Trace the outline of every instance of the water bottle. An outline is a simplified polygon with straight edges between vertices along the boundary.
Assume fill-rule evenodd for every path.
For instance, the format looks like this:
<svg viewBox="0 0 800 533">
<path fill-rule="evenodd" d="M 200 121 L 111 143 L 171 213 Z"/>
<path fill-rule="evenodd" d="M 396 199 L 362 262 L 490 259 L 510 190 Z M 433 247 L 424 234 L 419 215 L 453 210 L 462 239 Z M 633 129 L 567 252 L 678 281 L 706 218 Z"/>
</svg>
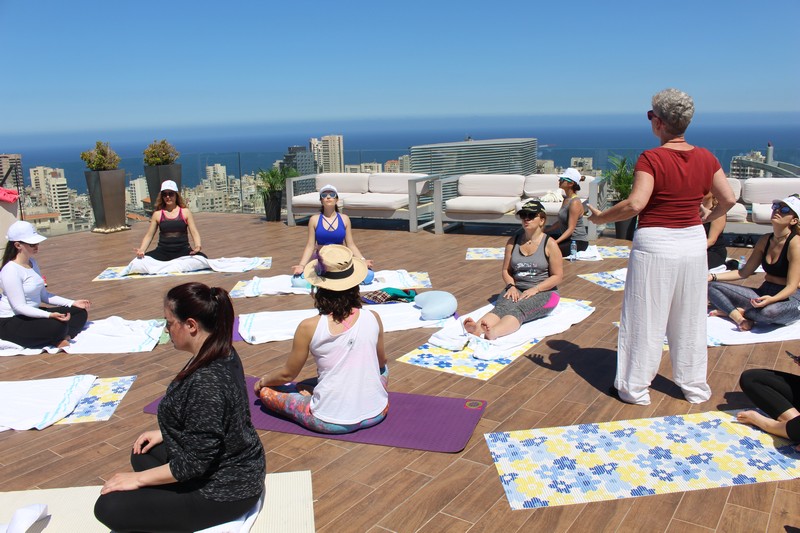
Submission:
<svg viewBox="0 0 800 533">
<path fill-rule="evenodd" d="M 570 246 L 570 252 L 569 259 L 572 263 L 576 260 L 577 256 L 577 245 L 575 240 L 572 240 Z"/>
<path fill-rule="evenodd" d="M 746 256 L 742 255 L 741 257 L 740 255 L 738 269 L 740 270 L 745 267 L 746 261 L 747 261 Z"/>
</svg>

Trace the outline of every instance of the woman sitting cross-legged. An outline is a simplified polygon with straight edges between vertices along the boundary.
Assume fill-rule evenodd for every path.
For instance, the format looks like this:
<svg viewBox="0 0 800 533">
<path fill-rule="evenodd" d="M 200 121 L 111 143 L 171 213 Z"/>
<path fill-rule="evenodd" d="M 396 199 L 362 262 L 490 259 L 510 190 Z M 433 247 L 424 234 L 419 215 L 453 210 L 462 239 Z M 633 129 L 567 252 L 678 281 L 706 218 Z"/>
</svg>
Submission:
<svg viewBox="0 0 800 533">
<path fill-rule="evenodd" d="M 800 221 L 800 198 L 796 195 L 774 201 L 771 220 L 773 232 L 760 238 L 743 268 L 739 270 L 709 275 L 708 297 L 713 308 L 712 316 L 727 316 L 737 324 L 740 330 L 750 330 L 755 323 L 785 325 L 800 320 L 800 239 L 795 239 Z M 721 282 L 745 279 L 754 273 L 760 263 L 766 274 L 764 283 L 756 289 Z"/>
<path fill-rule="evenodd" d="M 737 420 L 742 423 L 753 425 L 771 434 L 786 438 L 796 443 L 800 443 L 800 412 L 797 408 L 800 404 L 800 375 L 768 369 L 750 369 L 743 372 L 740 378 L 740 386 L 747 397 L 760 409 L 767 413 L 768 417 L 753 410 L 742 410 L 737 415 Z"/>
<path fill-rule="evenodd" d="M 287 417 L 308 429 L 322 433 L 341 434 L 376 425 L 384 419 L 388 411 L 388 375 L 384 345 L 382 324 L 377 314 L 362 310 L 358 284 L 367 276 L 367 266 L 363 260 L 353 256 L 351 249 L 341 245 L 328 245 L 321 248 L 318 254 L 319 258 L 308 263 L 304 271 L 305 279 L 316 289 L 312 294 L 320 315 L 302 321 L 295 332 L 292 350 L 282 369 L 263 376 L 253 387 L 266 408 Z M 314 358 L 319 377 L 296 385 L 284 385 L 296 378 L 307 361 L 309 351 Z"/>
<path fill-rule="evenodd" d="M 486 339 L 492 340 L 517 331 L 523 324 L 550 314 L 555 308 L 559 301 L 557 286 L 563 275 L 562 255 L 558 245 L 543 232 L 546 216 L 545 209 L 539 201 L 529 200 L 518 210 L 517 215 L 521 219 L 522 228 L 506 244 L 503 264 L 502 279 L 508 284 L 498 297 L 494 309 L 478 321 L 469 318 L 464 321 L 464 327 L 467 332 L 477 335 L 483 334 Z"/>
<path fill-rule="evenodd" d="M 158 407 L 158 428 L 141 434 L 134 442 L 131 457 L 133 472 L 115 473 L 103 486 L 94 511 L 98 520 L 116 532 L 193 532 L 237 520 L 253 508 L 263 494 L 266 471 L 264 448 L 252 423 L 242 363 L 231 343 L 234 317 L 233 307 L 226 290 L 194 282 L 176 286 L 166 294 L 164 312 L 170 337 L 176 349 L 192 353 L 192 357 L 172 381 Z"/>
<path fill-rule="evenodd" d="M 544 231 L 553 238 L 561 251 L 562 257 L 570 255 L 571 244 L 574 240 L 578 252 L 585 251 L 589 245 L 587 229 L 583 219 L 584 213 L 584 208 L 578 195 L 581 188 L 580 183 L 586 179 L 574 168 L 568 168 L 559 178 L 559 187 L 564 193 L 565 197 L 559 210 L 557 220 L 553 225 L 546 227 Z"/>
</svg>

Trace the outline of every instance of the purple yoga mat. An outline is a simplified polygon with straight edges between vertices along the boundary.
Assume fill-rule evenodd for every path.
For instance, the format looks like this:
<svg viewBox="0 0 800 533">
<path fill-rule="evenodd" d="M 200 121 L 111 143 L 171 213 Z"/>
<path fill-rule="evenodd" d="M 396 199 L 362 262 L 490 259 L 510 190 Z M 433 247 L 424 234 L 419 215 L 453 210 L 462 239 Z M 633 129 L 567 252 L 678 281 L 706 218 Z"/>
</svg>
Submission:
<svg viewBox="0 0 800 533">
<path fill-rule="evenodd" d="M 240 325 L 239 315 L 236 315 L 234 321 L 233 326 L 233 330 L 232 341 L 243 341 L 243 339 L 240 334 L 238 330 L 239 330 L 239 323 Z"/>
<path fill-rule="evenodd" d="M 248 376 L 247 381 L 252 420 L 257 429 L 359 443 L 373 444 L 438 452 L 456 453 L 463 450 L 470 438 L 487 405 L 487 401 L 468 399 L 430 396 L 389 392 L 389 411 L 384 421 L 375 426 L 344 435 L 332 435 L 313 432 L 293 422 L 266 411 L 251 389 L 257 378 Z M 160 398 L 144 407 L 144 412 L 155 415 Z"/>
</svg>

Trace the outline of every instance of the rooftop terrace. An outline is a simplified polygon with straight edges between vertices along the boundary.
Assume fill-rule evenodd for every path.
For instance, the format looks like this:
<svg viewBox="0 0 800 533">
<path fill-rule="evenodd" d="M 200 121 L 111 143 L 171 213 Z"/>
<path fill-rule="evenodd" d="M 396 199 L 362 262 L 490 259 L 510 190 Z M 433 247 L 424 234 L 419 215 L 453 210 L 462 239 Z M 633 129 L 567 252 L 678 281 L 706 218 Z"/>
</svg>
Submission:
<svg viewBox="0 0 800 533">
<path fill-rule="evenodd" d="M 685 401 L 671 379 L 670 362 L 666 352 L 652 391 L 652 405 L 645 407 L 624 404 L 608 395 L 615 371 L 616 327 L 622 295 L 577 278 L 575 274 L 622 268 L 624 259 L 565 264 L 565 281 L 560 287 L 562 296 L 591 300 L 596 313 L 564 333 L 546 339 L 486 382 L 411 366 L 394 360 L 426 341 L 433 330 L 421 329 L 385 334 L 392 391 L 488 400 L 489 405 L 466 449 L 458 454 L 432 453 L 260 431 L 269 471 L 312 470 L 316 527 L 322 532 L 367 531 L 479 532 L 484 531 L 675 531 L 686 532 L 789 531 L 800 524 L 800 481 L 759 484 L 533 510 L 511 511 L 483 437 L 486 432 L 570 425 L 742 407 L 748 405 L 736 382 L 744 368 L 772 367 L 792 372 L 795 367 L 784 351 L 800 352 L 800 342 L 709 348 L 709 381 L 714 392 L 711 400 L 695 407 Z M 111 420 L 106 422 L 52 426 L 43 431 L 0 432 L 0 485 L 4 491 L 103 484 L 114 472 L 128 470 L 130 447 L 137 434 L 157 424 L 155 418 L 142 412 L 144 406 L 160 395 L 189 357 L 166 344 L 146 353 L 116 355 L 44 355 L 0 358 L 3 380 L 48 378 L 83 373 L 107 377 L 133 375 L 139 376 Z M 212 274 L 178 278 L 91 282 L 104 268 L 128 263 L 148 226 L 138 223 L 129 231 L 105 235 L 84 232 L 51 238 L 41 246 L 39 260 L 52 292 L 92 300 L 91 318 L 119 315 L 132 320 L 161 317 L 163 296 L 168 288 L 191 279 L 230 289 L 238 281 L 254 274 Z M 473 234 L 409 234 L 404 227 L 367 229 L 356 220 L 354 234 L 361 250 L 376 261 L 376 267 L 428 271 L 434 288 L 454 293 L 461 313 L 476 309 L 501 288 L 500 261 L 464 261 L 467 247 L 499 247 L 506 241 L 499 227 L 471 228 Z M 209 256 L 273 256 L 271 274 L 288 273 L 301 254 L 308 228 L 265 222 L 256 215 L 200 213 L 195 217 Z M 254 346 L 236 342 L 247 374 L 259 375 L 280 366 L 290 349 L 290 340 Z M 233 300 L 236 313 L 311 308 L 309 297 L 296 295 Z M 313 362 L 304 368 L 301 378 L 314 376 Z M 600 244 L 615 245 L 630 243 L 603 238 Z M 730 249 L 729 256 L 738 257 L 748 250 Z"/>
</svg>

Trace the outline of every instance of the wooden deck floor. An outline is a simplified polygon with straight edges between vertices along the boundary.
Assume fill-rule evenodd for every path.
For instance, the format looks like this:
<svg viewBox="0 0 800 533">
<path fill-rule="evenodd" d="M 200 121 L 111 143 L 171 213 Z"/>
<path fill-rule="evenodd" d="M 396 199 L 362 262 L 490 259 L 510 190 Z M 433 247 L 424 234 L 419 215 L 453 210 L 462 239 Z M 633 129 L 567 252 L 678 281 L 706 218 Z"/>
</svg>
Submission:
<svg viewBox="0 0 800 533">
<path fill-rule="evenodd" d="M 316 526 L 322 532 L 363 531 L 480 532 L 549 531 L 785 531 L 800 524 L 800 481 L 780 482 L 534 510 L 510 511 L 482 434 L 488 432 L 658 416 L 749 405 L 736 384 L 742 370 L 752 367 L 773 367 L 790 371 L 794 368 L 783 350 L 800 351 L 800 342 L 709 348 L 709 380 L 715 393 L 710 401 L 696 407 L 686 403 L 672 382 L 669 359 L 665 354 L 660 374 L 653 387 L 650 407 L 626 405 L 606 394 L 615 372 L 616 327 L 622 296 L 574 276 L 598 270 L 598 263 L 565 263 L 565 282 L 560 286 L 562 296 L 591 300 L 598 311 L 563 334 L 548 338 L 487 382 L 427 370 L 393 361 L 424 342 L 432 331 L 423 329 L 385 334 L 393 391 L 486 399 L 490 404 L 465 450 L 458 454 L 432 453 L 262 432 L 269 471 L 312 470 Z M 129 469 L 129 449 L 136 435 L 155 424 L 154 417 L 141 413 L 143 406 L 161 394 L 188 357 L 164 344 L 149 353 L 121 355 L 45 355 L 0 358 L 2 380 L 34 379 L 86 373 L 107 377 L 135 374 L 139 377 L 109 422 L 54 426 L 43 431 L 0 432 L 0 485 L 3 491 L 102 484 L 113 472 Z M 118 315 L 131 319 L 161 317 L 163 293 L 171 286 L 190 279 L 231 289 L 235 283 L 254 274 L 211 274 L 184 278 L 91 282 L 105 267 L 127 264 L 147 227 L 140 223 L 130 231 L 109 235 L 82 233 L 51 238 L 41 245 L 39 260 L 53 293 L 93 300 L 92 319 Z M 429 272 L 434 287 L 454 293 L 462 313 L 477 308 L 501 288 L 500 261 L 465 261 L 466 247 L 500 247 L 506 240 L 494 229 L 476 234 L 411 234 L 401 230 L 359 228 L 354 234 L 361 250 L 376 262 L 376 268 L 399 268 Z M 308 228 L 265 222 L 251 215 L 199 214 L 196 218 L 209 256 L 273 256 L 272 274 L 287 273 L 301 254 Z M 290 341 L 253 346 L 237 342 L 247 373 L 257 375 L 278 367 L 290 349 Z M 284 296 L 234 300 L 237 313 L 312 307 L 308 296 Z M 606 260 L 601 270 L 621 268 L 625 260 Z M 313 365 L 306 366 L 302 378 L 313 375 Z M 604 238 L 602 244 L 628 244 Z M 731 250 L 733 258 L 748 250 Z"/>
</svg>

